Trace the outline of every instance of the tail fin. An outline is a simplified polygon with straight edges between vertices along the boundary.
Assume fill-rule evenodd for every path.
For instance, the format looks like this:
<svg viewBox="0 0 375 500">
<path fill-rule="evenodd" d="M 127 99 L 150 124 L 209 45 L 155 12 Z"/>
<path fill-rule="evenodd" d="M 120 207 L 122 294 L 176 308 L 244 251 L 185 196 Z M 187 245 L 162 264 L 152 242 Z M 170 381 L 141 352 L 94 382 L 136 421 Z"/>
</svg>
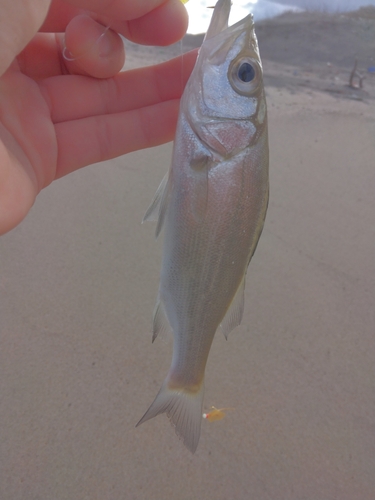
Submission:
<svg viewBox="0 0 375 500">
<path fill-rule="evenodd" d="M 162 413 L 166 413 L 172 424 L 175 428 L 176 433 L 182 440 L 185 446 L 194 454 L 199 443 L 202 415 L 204 385 L 202 384 L 198 392 L 193 393 L 183 389 L 168 389 L 168 376 L 155 399 L 145 414 L 136 425 L 136 427 L 148 420 Z"/>
</svg>

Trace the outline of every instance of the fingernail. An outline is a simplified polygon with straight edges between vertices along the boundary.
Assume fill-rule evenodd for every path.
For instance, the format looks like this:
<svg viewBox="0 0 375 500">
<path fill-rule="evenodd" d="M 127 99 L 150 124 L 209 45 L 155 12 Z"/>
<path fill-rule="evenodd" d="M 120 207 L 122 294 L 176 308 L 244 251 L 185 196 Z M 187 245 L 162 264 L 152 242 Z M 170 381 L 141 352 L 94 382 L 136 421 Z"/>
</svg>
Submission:
<svg viewBox="0 0 375 500">
<path fill-rule="evenodd" d="M 112 36 L 109 30 L 109 28 L 106 28 L 102 35 L 100 37 L 98 41 L 99 45 L 99 56 L 104 58 L 108 56 L 113 52 L 114 48 L 113 42 L 112 40 Z"/>
</svg>

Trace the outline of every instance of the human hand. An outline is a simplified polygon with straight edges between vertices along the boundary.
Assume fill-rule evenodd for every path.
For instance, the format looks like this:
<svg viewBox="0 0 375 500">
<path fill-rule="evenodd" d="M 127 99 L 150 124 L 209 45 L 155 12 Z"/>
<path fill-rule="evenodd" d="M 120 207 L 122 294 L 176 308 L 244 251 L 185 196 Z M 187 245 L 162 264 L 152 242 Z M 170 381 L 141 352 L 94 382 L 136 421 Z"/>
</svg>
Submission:
<svg viewBox="0 0 375 500">
<path fill-rule="evenodd" d="M 185 54 L 183 64 L 179 58 L 154 66 L 119 73 L 124 61 L 124 46 L 117 32 L 137 43 L 156 45 L 167 45 L 180 39 L 187 29 L 187 14 L 180 0 L 117 0 L 5 0 L 0 7 L 0 234 L 7 232 L 18 224 L 26 215 L 39 192 L 54 180 L 86 165 L 115 157 L 128 152 L 165 143 L 173 138 L 182 88 L 181 79 L 185 83 L 195 62 L 196 53 Z M 90 8 L 90 12 L 81 10 Z"/>
</svg>

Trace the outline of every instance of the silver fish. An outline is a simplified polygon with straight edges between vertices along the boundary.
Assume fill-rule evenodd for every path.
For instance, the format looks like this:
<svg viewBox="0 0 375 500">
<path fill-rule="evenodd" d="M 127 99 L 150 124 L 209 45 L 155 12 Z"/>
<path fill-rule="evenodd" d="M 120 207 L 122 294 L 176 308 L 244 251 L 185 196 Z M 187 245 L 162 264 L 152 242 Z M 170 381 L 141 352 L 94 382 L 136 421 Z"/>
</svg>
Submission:
<svg viewBox="0 0 375 500">
<path fill-rule="evenodd" d="M 243 312 L 245 279 L 247 269 L 262 231 L 268 203 L 268 141 L 266 104 L 262 76 L 262 67 L 251 14 L 228 28 L 231 0 L 219 0 L 215 7 L 210 25 L 200 50 L 196 64 L 182 96 L 171 167 L 158 189 L 154 200 L 145 215 L 145 220 L 158 220 L 156 235 L 165 225 L 165 235 L 159 293 L 154 315 L 153 341 L 161 330 L 169 329 L 173 332 L 174 342 L 171 368 L 156 398 L 137 426 L 161 413 L 166 413 L 179 436 L 190 451 L 194 453 L 199 442 L 202 414 L 205 366 L 214 336 L 220 324 L 225 336 L 241 322 Z"/>
</svg>

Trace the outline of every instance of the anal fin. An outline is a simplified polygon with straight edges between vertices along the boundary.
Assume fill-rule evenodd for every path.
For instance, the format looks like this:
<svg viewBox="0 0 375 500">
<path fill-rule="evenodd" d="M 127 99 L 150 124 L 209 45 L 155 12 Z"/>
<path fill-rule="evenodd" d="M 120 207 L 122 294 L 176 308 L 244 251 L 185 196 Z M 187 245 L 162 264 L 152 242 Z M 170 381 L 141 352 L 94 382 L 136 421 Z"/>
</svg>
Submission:
<svg viewBox="0 0 375 500">
<path fill-rule="evenodd" d="M 152 343 L 159 334 L 170 333 L 172 332 L 170 325 L 165 312 L 164 306 L 161 300 L 158 298 L 154 311 L 153 320 L 153 328 Z"/>
</svg>

